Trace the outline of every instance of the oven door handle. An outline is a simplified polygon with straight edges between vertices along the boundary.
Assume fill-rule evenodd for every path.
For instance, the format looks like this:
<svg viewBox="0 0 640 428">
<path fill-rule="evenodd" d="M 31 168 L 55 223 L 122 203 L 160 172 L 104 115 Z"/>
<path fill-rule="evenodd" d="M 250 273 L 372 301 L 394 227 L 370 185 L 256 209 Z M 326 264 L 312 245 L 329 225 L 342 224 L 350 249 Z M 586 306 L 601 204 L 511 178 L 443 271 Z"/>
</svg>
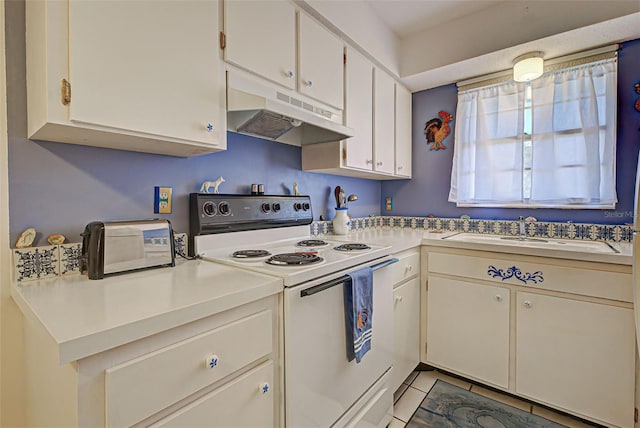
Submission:
<svg viewBox="0 0 640 428">
<path fill-rule="evenodd" d="M 342 284 L 351 277 L 344 275 L 340 277 L 333 280 L 301 291 L 300 293 L 300 297 L 304 297 L 313 295 L 338 285 Z M 386 267 L 399 261 L 399 258 L 392 258 L 386 261 L 370 266 L 371 270 L 374 271 Z"/>
</svg>

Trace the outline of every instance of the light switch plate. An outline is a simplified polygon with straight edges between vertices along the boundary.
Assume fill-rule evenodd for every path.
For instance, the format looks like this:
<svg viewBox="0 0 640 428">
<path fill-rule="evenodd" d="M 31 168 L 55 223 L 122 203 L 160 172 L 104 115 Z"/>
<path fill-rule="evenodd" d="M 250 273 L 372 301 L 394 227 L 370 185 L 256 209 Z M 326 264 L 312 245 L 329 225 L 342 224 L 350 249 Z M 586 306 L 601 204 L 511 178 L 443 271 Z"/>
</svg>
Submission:
<svg viewBox="0 0 640 428">
<path fill-rule="evenodd" d="M 172 214 L 172 187 L 162 187 L 156 186 L 154 193 L 154 213 L 159 214 Z"/>
</svg>

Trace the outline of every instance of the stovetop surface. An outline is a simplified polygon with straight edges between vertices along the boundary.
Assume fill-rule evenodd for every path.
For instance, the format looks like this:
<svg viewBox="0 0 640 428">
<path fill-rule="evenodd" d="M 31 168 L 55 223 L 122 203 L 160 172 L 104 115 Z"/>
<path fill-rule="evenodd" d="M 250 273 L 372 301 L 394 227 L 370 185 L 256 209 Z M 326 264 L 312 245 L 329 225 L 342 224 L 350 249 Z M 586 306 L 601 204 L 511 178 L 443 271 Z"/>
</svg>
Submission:
<svg viewBox="0 0 640 428">
<path fill-rule="evenodd" d="M 223 234 L 200 236 L 196 239 L 197 252 L 203 259 L 283 278 L 285 286 L 292 286 L 312 280 L 371 261 L 389 254 L 390 247 L 365 243 L 370 249 L 347 251 L 340 251 L 333 249 L 345 243 L 334 241 L 329 237 L 311 237 L 307 235 L 301 235 L 295 236 L 296 233 L 308 232 L 308 226 L 277 229 L 272 229 L 260 231 L 248 231 Z M 305 253 L 318 256 L 322 260 L 316 263 L 301 265 L 276 265 L 268 264 L 267 260 L 272 256 L 286 253 Z M 270 255 L 253 259 L 249 258 L 234 258 L 232 253 L 245 250 L 266 250 Z M 329 244 L 307 247 L 302 247 L 295 244 L 306 239 L 321 239 Z M 276 239 L 283 236 L 287 239 Z"/>
</svg>

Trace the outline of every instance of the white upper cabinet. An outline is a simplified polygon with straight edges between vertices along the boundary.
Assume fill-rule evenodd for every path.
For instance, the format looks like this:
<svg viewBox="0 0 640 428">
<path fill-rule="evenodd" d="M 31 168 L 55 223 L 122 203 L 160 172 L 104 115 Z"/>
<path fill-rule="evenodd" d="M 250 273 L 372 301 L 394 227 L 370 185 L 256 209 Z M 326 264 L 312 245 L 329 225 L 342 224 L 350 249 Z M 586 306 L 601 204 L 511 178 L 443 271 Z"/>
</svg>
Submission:
<svg viewBox="0 0 640 428">
<path fill-rule="evenodd" d="M 372 170 L 373 164 L 373 83 L 373 66 L 371 62 L 349 46 L 346 50 L 347 54 L 347 62 L 345 71 L 346 77 L 346 84 L 345 88 L 346 98 L 345 110 L 346 124 L 354 130 L 354 136 L 344 141 L 346 155 L 344 160 L 345 166 L 367 170 Z"/>
<path fill-rule="evenodd" d="M 299 13 L 299 91 L 303 94 L 321 101 L 339 109 L 343 109 L 344 101 L 343 77 L 344 69 L 343 51 L 344 47 L 342 41 L 336 36 L 304 13 Z"/>
<path fill-rule="evenodd" d="M 374 73 L 374 160 L 374 170 L 378 172 L 389 174 L 394 174 L 395 165 L 395 82 L 391 76 L 376 67 Z"/>
<path fill-rule="evenodd" d="M 395 102 L 395 175 L 411 178 L 412 170 L 412 138 L 411 131 L 412 109 L 412 97 L 411 92 L 399 84 L 396 83 Z"/>
<path fill-rule="evenodd" d="M 228 62 L 253 72 L 265 78 L 291 89 L 296 90 L 296 11 L 294 5 L 286 1 L 226 1 L 224 5 L 226 45 L 224 52 L 224 58 Z"/>
<path fill-rule="evenodd" d="M 72 0 L 68 2 L 27 2 L 27 74 L 29 133 L 30 138 L 171 155 L 190 156 L 226 149 L 226 126 L 224 81 L 218 43 L 219 3 L 214 1 L 117 2 L 113 1 L 89 2 Z"/>
</svg>

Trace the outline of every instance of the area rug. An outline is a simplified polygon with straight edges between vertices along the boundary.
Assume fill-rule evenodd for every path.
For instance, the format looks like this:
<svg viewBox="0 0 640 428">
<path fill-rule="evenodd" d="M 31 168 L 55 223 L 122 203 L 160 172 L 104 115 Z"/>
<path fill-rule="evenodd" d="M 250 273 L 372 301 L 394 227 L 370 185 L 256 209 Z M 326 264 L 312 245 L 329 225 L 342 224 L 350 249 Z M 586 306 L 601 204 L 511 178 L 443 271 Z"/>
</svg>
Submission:
<svg viewBox="0 0 640 428">
<path fill-rule="evenodd" d="M 437 380 L 408 423 L 405 428 L 556 428 L 565 426 L 502 403 L 450 384 L 441 380 Z"/>
</svg>

